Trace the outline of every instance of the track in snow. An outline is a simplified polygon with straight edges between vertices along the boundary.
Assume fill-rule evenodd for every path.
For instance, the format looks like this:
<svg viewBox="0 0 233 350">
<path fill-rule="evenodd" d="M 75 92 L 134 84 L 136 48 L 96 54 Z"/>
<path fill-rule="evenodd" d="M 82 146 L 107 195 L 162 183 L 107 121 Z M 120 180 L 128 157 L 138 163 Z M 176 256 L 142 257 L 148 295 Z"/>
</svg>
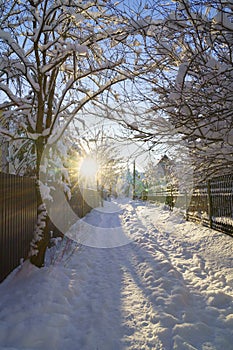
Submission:
<svg viewBox="0 0 233 350">
<path fill-rule="evenodd" d="M 97 248 L 86 245 L 81 245 L 63 267 L 61 263 L 44 270 L 39 270 L 24 279 L 17 279 L 8 284 L 9 293 L 0 297 L 5 306 L 0 313 L 0 317 L 4 325 L 11 325 L 12 335 L 11 337 L 4 327 L 0 333 L 0 343 L 5 345 L 1 349 L 8 349 L 17 345 L 17 350 L 41 349 L 100 350 L 212 350 L 233 349 L 233 327 L 232 290 L 222 280 L 221 274 L 218 281 L 215 272 L 202 256 L 198 255 L 194 247 L 189 246 L 168 232 L 163 231 L 161 222 L 154 223 L 150 210 L 141 204 L 129 203 L 120 205 L 119 210 L 111 214 L 101 211 L 93 211 L 84 220 L 89 223 L 89 236 L 92 242 L 99 243 L 94 239 L 96 225 L 98 233 L 101 227 L 110 232 L 113 227 L 120 227 L 125 236 L 128 240 L 128 244 L 110 248 Z M 38 315 L 38 308 L 26 308 L 29 300 L 39 306 L 41 311 Z M 17 290 L 17 300 L 9 296 L 13 290 Z M 77 224 L 78 231 L 84 226 Z M 29 311 L 22 313 L 22 308 Z"/>
</svg>

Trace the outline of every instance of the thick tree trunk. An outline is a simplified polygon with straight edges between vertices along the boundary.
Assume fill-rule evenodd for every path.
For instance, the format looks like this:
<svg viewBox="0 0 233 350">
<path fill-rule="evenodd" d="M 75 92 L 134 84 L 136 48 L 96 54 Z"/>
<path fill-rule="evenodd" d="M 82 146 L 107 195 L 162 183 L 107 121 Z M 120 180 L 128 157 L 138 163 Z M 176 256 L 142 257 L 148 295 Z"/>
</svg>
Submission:
<svg viewBox="0 0 233 350">
<path fill-rule="evenodd" d="M 42 196 L 40 190 L 39 182 L 40 170 L 41 161 L 43 153 L 44 147 L 44 139 L 42 138 L 37 140 L 36 144 L 37 158 L 36 173 L 37 181 L 36 185 L 37 207 L 37 223 L 35 228 L 34 235 L 33 239 L 31 243 L 30 259 L 31 263 L 38 267 L 44 267 L 45 253 L 50 241 L 49 223 L 49 219 L 45 205 L 43 202 Z"/>
<path fill-rule="evenodd" d="M 33 240 L 32 240 L 31 244 L 30 259 L 31 263 L 38 267 L 42 267 L 44 266 L 45 254 L 50 241 L 49 224 L 49 218 L 47 214 L 47 211 L 44 204 L 43 203 L 39 187 L 39 184 L 37 184 L 37 190 L 36 188 L 37 196 L 37 202 L 38 206 L 37 211 L 37 223 L 35 228 Z"/>
</svg>

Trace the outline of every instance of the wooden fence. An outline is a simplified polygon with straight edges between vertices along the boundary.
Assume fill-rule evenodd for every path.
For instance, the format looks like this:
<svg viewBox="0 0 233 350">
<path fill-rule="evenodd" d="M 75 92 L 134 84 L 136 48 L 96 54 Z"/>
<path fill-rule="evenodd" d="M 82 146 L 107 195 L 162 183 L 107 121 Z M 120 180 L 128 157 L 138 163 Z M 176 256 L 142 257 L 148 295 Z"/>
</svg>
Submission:
<svg viewBox="0 0 233 350">
<path fill-rule="evenodd" d="M 226 175 L 217 177 L 210 180 L 206 183 L 203 183 L 194 188 L 192 194 L 179 192 L 170 190 L 151 193 L 148 194 L 148 200 L 154 201 L 168 205 L 171 209 L 175 206 L 182 208 L 186 211 L 186 219 L 197 222 L 214 229 L 229 234 L 233 236 L 233 174 L 231 175 Z"/>
<path fill-rule="evenodd" d="M 20 263 L 20 259 L 27 257 L 35 225 L 37 208 L 36 202 L 35 183 L 33 179 L 13 175 L 2 173 L 0 173 L 0 282 Z"/>
<path fill-rule="evenodd" d="M 164 190 L 148 193 L 147 196 L 142 198 L 147 199 L 152 202 L 158 202 L 158 203 L 167 205 L 172 211 L 174 207 L 175 206 L 182 209 L 187 210 L 189 198 L 190 195 L 186 192 L 179 192 L 175 190 L 170 191 L 170 189 L 165 191 Z"/>
<path fill-rule="evenodd" d="M 35 183 L 33 179 L 8 174 L 0 173 L 0 281 L 2 281 L 14 268 L 18 266 L 21 258 L 27 257 L 35 225 L 37 208 L 36 202 Z M 187 219 L 199 222 L 214 229 L 227 233 L 233 236 L 233 175 L 225 175 L 211 180 L 206 184 L 200 185 L 194 189 L 190 201 L 188 193 L 179 193 L 175 191 L 163 191 L 155 193 L 148 193 L 148 199 L 152 201 L 158 201 L 161 203 L 166 203 L 172 209 L 174 205 L 185 209 Z M 96 191 L 86 189 L 84 194 L 78 190 L 74 190 L 70 205 L 80 218 L 86 215 L 91 209 L 100 205 L 101 198 Z"/>
<path fill-rule="evenodd" d="M 15 268 L 20 264 L 20 259 L 27 257 L 30 247 L 30 243 L 32 239 L 37 217 L 37 206 L 35 184 L 35 180 L 29 178 L 2 173 L 0 171 L 0 282 Z M 100 197 L 97 192 L 86 188 L 84 195 L 78 190 L 73 191 L 71 200 L 69 204 L 78 217 L 84 217 L 91 209 L 100 205 Z M 50 225 L 50 229 L 54 231 L 55 235 L 63 234 L 65 232 L 59 232 L 59 230 L 51 221 Z M 64 222 L 66 218 L 65 212 L 59 210 L 58 214 Z M 86 200 L 83 199 L 84 196 Z"/>
<path fill-rule="evenodd" d="M 70 205 L 73 210 L 77 215 L 80 218 L 82 218 L 94 208 L 99 207 L 101 204 L 101 197 L 99 192 L 95 190 L 91 189 L 82 189 L 76 188 L 72 190 L 72 196 L 70 201 Z"/>
<path fill-rule="evenodd" d="M 83 217 L 92 210 L 92 209 L 101 205 L 101 199 L 100 194 L 96 190 L 90 189 L 79 189 L 79 187 L 70 189 L 72 195 L 70 200 L 67 199 L 62 191 L 56 190 L 50 193 L 54 200 L 51 202 L 44 200 L 47 207 L 49 216 L 52 221 L 50 224 L 50 230 L 53 231 L 55 236 L 62 235 L 74 224 L 75 224 L 78 219 Z M 55 187 L 53 184 L 50 186 Z"/>
</svg>

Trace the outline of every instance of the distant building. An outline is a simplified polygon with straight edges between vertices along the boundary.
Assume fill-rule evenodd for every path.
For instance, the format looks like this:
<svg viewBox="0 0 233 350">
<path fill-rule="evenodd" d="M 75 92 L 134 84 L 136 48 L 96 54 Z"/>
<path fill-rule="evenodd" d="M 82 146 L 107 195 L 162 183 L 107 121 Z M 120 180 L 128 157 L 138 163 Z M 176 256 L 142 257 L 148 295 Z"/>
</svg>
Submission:
<svg viewBox="0 0 233 350">
<path fill-rule="evenodd" d="M 165 154 L 166 155 L 163 155 L 159 161 L 155 164 L 151 162 L 148 166 L 146 173 L 146 182 L 147 180 L 149 190 L 153 192 L 166 190 L 168 185 L 177 181 L 175 181 L 176 176 L 175 175 L 175 171 L 176 165 L 174 161 L 172 160 Z"/>
<path fill-rule="evenodd" d="M 165 154 L 159 161 L 156 166 L 157 173 L 158 177 L 169 179 L 172 177 L 174 169 L 174 162 Z"/>
</svg>

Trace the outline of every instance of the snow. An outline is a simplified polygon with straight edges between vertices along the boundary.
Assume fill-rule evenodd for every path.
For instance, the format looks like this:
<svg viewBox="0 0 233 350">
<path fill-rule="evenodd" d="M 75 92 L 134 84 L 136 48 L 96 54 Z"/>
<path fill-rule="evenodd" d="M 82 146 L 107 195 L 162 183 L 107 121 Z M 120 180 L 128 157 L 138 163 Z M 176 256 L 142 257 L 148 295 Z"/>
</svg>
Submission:
<svg viewBox="0 0 233 350">
<path fill-rule="evenodd" d="M 51 196 L 50 191 L 54 189 L 54 187 L 49 186 L 46 184 L 42 183 L 42 181 L 39 181 L 39 185 L 41 194 L 43 199 L 46 200 L 48 200 L 53 201 L 53 197 Z M 41 166 L 40 169 L 42 171 L 44 170 L 43 166 Z"/>
<path fill-rule="evenodd" d="M 233 24 L 228 17 L 228 15 L 222 11 L 219 11 L 215 17 L 214 19 L 215 23 L 220 24 L 225 28 L 231 30 L 233 30 Z"/>
<path fill-rule="evenodd" d="M 177 86 L 181 86 L 184 82 L 186 74 L 187 74 L 188 66 L 189 65 L 188 62 L 184 62 L 180 64 L 178 72 L 176 79 L 176 84 Z"/>
<path fill-rule="evenodd" d="M 81 222 L 89 226 L 97 242 L 100 229 L 110 233 L 115 227 L 129 241 L 124 244 L 108 248 L 97 248 L 84 243 L 78 244 L 68 239 L 57 242 L 57 247 L 52 247 L 47 254 L 47 265 L 42 269 L 38 269 L 27 261 L 12 273 L 0 286 L 0 350 L 59 349 L 82 350 L 148 350 L 212 350 L 233 349 L 233 263 L 232 259 L 233 239 L 229 236 L 184 220 L 177 208 L 174 212 L 147 202 L 121 200 L 116 201 L 104 202 L 104 207 L 93 211 L 71 228 L 72 233 L 75 229 L 85 238 L 86 228 Z M 100 239 L 99 246 L 103 243 Z"/>
</svg>

